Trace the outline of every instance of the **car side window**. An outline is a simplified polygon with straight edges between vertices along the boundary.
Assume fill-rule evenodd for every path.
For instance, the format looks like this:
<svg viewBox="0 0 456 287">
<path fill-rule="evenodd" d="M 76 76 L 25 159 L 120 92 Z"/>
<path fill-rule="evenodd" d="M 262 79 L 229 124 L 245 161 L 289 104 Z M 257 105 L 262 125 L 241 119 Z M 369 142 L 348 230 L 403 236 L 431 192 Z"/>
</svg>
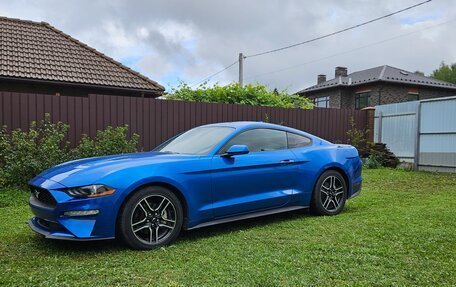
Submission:
<svg viewBox="0 0 456 287">
<path fill-rule="evenodd" d="M 304 136 L 292 133 L 287 132 L 288 146 L 289 149 L 294 148 L 303 147 L 311 144 L 311 139 Z"/>
<path fill-rule="evenodd" d="M 236 136 L 227 143 L 218 153 L 225 153 L 227 149 L 233 145 L 245 145 L 249 148 L 250 152 L 270 151 L 287 149 L 287 139 L 286 132 L 278 130 L 270 129 L 254 129 L 243 132 Z"/>
</svg>

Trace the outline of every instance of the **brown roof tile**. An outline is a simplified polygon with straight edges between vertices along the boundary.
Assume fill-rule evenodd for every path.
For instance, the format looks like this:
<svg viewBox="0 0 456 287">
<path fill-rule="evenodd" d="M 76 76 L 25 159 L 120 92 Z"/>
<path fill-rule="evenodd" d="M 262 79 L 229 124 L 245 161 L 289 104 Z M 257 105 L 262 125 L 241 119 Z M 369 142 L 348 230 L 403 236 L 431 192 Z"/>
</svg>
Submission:
<svg viewBox="0 0 456 287">
<path fill-rule="evenodd" d="M 116 61 L 44 22 L 38 22 L 0 17 L 0 76 L 15 77 L 97 85 L 128 88 L 164 92 L 164 87 L 152 80 L 136 72 Z"/>
</svg>

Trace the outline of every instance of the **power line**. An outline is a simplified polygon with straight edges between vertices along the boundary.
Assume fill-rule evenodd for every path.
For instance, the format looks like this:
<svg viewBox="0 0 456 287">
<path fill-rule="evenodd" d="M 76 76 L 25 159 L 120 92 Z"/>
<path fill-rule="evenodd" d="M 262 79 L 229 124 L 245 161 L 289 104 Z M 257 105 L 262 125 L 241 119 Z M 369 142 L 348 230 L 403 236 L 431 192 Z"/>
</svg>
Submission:
<svg viewBox="0 0 456 287">
<path fill-rule="evenodd" d="M 416 4 L 396 11 L 380 17 L 372 19 L 368 21 L 355 25 L 321 36 L 304 41 L 300 42 L 290 45 L 254 54 L 245 56 L 245 58 L 250 58 L 259 56 L 280 51 L 298 46 L 319 40 L 332 36 L 366 25 L 386 18 L 417 7 L 432 1 L 433 0 L 427 0 Z"/>
<path fill-rule="evenodd" d="M 190 86 L 192 87 L 192 88 L 204 82 L 209 80 L 213 77 L 214 77 L 230 68 L 239 62 L 237 59 L 236 61 L 222 69 L 215 73 L 214 73 L 200 81 Z"/>
<path fill-rule="evenodd" d="M 432 1 L 433 0 L 427 0 L 416 4 L 396 11 L 380 17 L 375 18 L 370 20 L 344 29 L 311 39 L 290 45 L 283 47 L 275 49 L 254 54 L 246 56 L 243 56 L 243 59 L 255 57 L 284 50 L 312 42 L 322 39 L 354 29 L 386 18 L 417 7 Z M 214 77 L 230 68 L 240 62 L 237 59 L 236 61 L 215 73 L 212 74 L 200 81 L 190 86 L 194 87 L 204 82 L 209 80 Z"/>
<path fill-rule="evenodd" d="M 403 37 L 418 33 L 427 30 L 441 26 L 456 21 L 456 18 L 450 20 L 418 30 L 407 33 L 401 34 L 394 37 L 375 42 L 355 48 L 320 58 L 312 60 L 302 63 L 298 64 L 267 72 L 249 76 L 245 77 L 245 79 L 248 79 L 260 77 L 296 68 L 306 65 L 324 60 L 341 55 L 346 54 L 366 48 L 380 44 Z"/>
</svg>

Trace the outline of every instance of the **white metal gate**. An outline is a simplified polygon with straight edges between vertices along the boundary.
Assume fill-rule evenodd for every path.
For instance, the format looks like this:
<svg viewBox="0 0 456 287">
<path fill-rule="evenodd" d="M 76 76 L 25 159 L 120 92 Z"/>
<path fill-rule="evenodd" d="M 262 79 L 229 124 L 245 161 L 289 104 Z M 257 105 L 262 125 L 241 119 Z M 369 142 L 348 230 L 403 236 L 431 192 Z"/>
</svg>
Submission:
<svg viewBox="0 0 456 287">
<path fill-rule="evenodd" d="M 413 163 L 415 169 L 437 171 L 456 171 L 456 97 L 451 97 L 447 98 L 442 98 L 376 106 L 375 117 L 374 141 L 386 143 L 388 148 L 402 161 L 406 162 Z"/>
</svg>

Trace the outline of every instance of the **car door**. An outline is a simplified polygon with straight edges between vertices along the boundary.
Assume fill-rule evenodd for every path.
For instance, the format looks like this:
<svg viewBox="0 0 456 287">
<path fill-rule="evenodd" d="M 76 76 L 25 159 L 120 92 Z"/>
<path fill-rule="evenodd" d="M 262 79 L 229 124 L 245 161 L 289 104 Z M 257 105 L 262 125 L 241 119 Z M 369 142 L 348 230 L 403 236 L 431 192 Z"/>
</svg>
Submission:
<svg viewBox="0 0 456 287">
<path fill-rule="evenodd" d="M 295 156 L 287 147 L 287 141 L 286 132 L 279 130 L 265 128 L 248 130 L 237 135 L 226 144 L 212 160 L 212 183 L 213 205 L 214 214 L 217 218 L 280 207 L 285 205 L 289 202 L 293 192 L 293 188 L 297 180 L 297 168 L 295 164 Z M 251 151 L 247 154 L 227 157 L 221 156 L 231 145 L 246 145 Z"/>
</svg>

